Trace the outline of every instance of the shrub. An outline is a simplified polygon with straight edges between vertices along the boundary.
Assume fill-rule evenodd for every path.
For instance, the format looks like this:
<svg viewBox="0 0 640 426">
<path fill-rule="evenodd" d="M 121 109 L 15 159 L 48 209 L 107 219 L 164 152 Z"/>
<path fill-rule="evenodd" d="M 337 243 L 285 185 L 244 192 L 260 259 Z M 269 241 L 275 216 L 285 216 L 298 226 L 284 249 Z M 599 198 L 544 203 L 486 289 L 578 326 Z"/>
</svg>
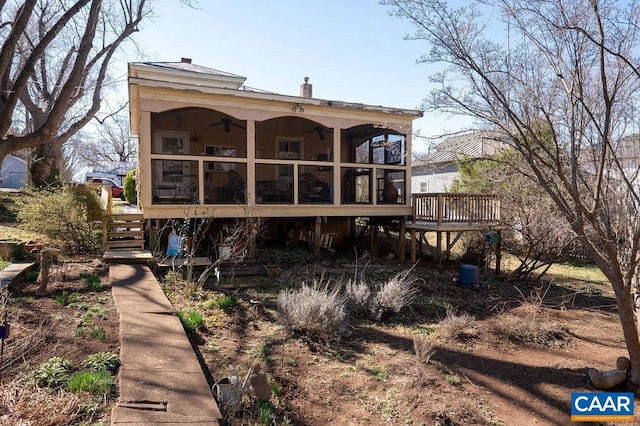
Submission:
<svg viewBox="0 0 640 426">
<path fill-rule="evenodd" d="M 82 366 L 90 369 L 95 371 L 104 370 L 109 372 L 113 374 L 117 371 L 121 364 L 119 357 L 115 354 L 111 352 L 99 352 L 90 355 L 82 362 Z"/>
<path fill-rule="evenodd" d="M 456 308 L 447 305 L 446 312 L 446 317 L 440 322 L 440 326 L 439 328 L 441 336 L 448 339 L 455 339 L 465 335 L 471 333 L 475 326 L 475 317 L 465 313 L 458 314 Z"/>
<path fill-rule="evenodd" d="M 103 214 L 99 200 L 94 191 L 89 188 L 76 188 L 67 187 L 54 191 L 44 190 L 33 192 L 31 197 L 23 202 L 18 216 L 21 226 L 35 232 L 41 233 L 52 239 L 61 243 L 65 251 L 72 252 L 97 252 L 101 247 L 100 233 Z"/>
<path fill-rule="evenodd" d="M 376 319 L 380 319 L 381 316 L 386 313 L 399 313 L 405 307 L 411 305 L 419 292 L 419 288 L 415 284 L 421 279 L 408 277 L 411 271 L 410 269 L 401 272 L 397 274 L 381 286 L 376 293 L 372 304 L 372 308 Z"/>
<path fill-rule="evenodd" d="M 53 357 L 45 361 L 32 373 L 32 377 L 37 381 L 38 385 L 56 388 L 64 385 L 67 381 L 69 376 L 69 372 L 71 368 L 71 362 L 67 359 L 60 357 Z"/>
<path fill-rule="evenodd" d="M 80 277 L 83 282 L 86 286 L 86 287 L 92 291 L 100 291 L 104 288 L 103 287 L 100 279 L 95 272 L 91 274 L 81 274 Z"/>
<path fill-rule="evenodd" d="M 71 392 L 86 392 L 94 394 L 108 394 L 111 390 L 113 383 L 112 375 L 107 371 L 101 370 L 99 371 L 84 371 L 73 374 L 68 381 L 67 386 Z"/>
<path fill-rule="evenodd" d="M 231 295 L 232 296 L 222 296 L 224 297 L 218 299 L 216 303 L 217 303 L 218 308 L 222 310 L 226 313 L 227 313 L 233 308 L 237 305 L 237 299 L 235 296 Z"/>
<path fill-rule="evenodd" d="M 571 334 L 569 329 L 555 322 L 533 317 L 529 318 L 509 314 L 500 316 L 493 328 L 493 332 L 499 336 L 503 337 L 514 343 L 534 346 L 553 347 L 561 347 L 566 345 L 571 339 Z"/>
<path fill-rule="evenodd" d="M 136 174 L 136 170 L 130 170 L 126 175 L 124 181 L 123 189 L 124 197 L 126 202 L 130 204 L 137 204 L 136 180 L 135 178 Z"/>
<path fill-rule="evenodd" d="M 340 294 L 339 285 L 330 290 L 327 284 L 314 280 L 312 287 L 303 283 L 302 288 L 295 290 L 283 290 L 278 296 L 277 305 L 283 321 L 286 326 L 293 331 L 303 332 L 312 337 L 318 337 L 327 338 L 338 335 L 343 330 L 346 314 L 346 298 Z"/>
<path fill-rule="evenodd" d="M 346 289 L 347 298 L 356 313 L 363 313 L 378 321 L 381 320 L 384 315 L 392 313 L 399 313 L 404 307 L 408 306 L 412 303 L 419 292 L 419 288 L 415 285 L 421 279 L 409 277 L 411 269 L 400 272 L 381 285 L 372 285 L 363 281 L 358 282 L 350 280 L 347 284 Z"/>
<path fill-rule="evenodd" d="M 196 334 L 197 329 L 204 323 L 203 315 L 199 312 L 194 310 L 190 310 L 186 313 L 179 310 L 178 315 L 188 336 L 192 336 Z"/>
<path fill-rule="evenodd" d="M 418 335 L 413 337 L 414 350 L 417 357 L 421 362 L 428 363 L 431 357 L 435 352 L 437 345 L 437 343 L 435 339 L 429 336 L 422 335 Z"/>
</svg>

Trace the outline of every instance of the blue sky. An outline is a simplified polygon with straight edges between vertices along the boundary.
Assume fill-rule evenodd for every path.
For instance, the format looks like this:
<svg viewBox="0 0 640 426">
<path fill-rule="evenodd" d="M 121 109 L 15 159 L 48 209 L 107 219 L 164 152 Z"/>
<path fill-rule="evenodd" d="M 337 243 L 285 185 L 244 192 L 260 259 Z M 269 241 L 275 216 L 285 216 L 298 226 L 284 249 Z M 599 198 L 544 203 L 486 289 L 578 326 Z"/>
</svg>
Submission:
<svg viewBox="0 0 640 426">
<path fill-rule="evenodd" d="M 421 101 L 430 91 L 428 79 L 433 69 L 425 65 L 416 65 L 416 59 L 430 48 L 424 42 L 403 40 L 405 35 L 413 32 L 413 27 L 408 21 L 389 16 L 389 7 L 378 4 L 378 0 L 201 0 L 197 10 L 182 6 L 178 0 L 154 0 L 155 19 L 146 21 L 135 38 L 144 57 L 129 53 L 126 60 L 178 61 L 183 57 L 191 58 L 194 63 L 247 77 L 247 86 L 289 95 L 297 95 L 304 77 L 308 76 L 313 86 L 313 97 L 419 110 Z M 415 121 L 414 125 L 424 137 L 462 129 L 469 121 L 426 113 L 424 118 Z M 424 148 L 424 141 L 416 146 Z"/>
</svg>

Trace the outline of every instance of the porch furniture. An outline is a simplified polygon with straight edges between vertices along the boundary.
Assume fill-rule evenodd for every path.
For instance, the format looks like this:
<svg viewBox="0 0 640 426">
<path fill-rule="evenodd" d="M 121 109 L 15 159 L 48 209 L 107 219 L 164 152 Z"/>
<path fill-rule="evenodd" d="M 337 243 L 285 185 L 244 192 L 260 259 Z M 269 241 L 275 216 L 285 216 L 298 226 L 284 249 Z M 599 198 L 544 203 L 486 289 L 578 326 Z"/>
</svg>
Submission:
<svg viewBox="0 0 640 426">
<path fill-rule="evenodd" d="M 246 188 L 244 180 L 236 170 L 231 169 L 228 171 L 228 175 L 231 185 L 231 187 L 235 203 L 245 203 Z"/>
<path fill-rule="evenodd" d="M 319 195 L 316 189 L 316 179 L 314 175 L 310 173 L 304 173 L 299 176 L 299 202 L 304 203 L 313 202 L 319 200 Z"/>
</svg>

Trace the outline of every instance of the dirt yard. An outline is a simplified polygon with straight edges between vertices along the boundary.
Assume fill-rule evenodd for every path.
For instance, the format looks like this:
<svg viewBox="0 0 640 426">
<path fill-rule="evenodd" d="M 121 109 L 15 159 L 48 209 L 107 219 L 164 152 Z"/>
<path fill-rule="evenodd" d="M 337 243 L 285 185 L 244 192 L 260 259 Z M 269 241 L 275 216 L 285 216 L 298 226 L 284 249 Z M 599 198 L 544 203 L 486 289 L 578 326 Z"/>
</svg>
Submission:
<svg viewBox="0 0 640 426">
<path fill-rule="evenodd" d="M 36 295 L 38 284 L 23 279 L 10 287 L 8 303 L 3 308 L 0 297 L 0 306 L 10 328 L 0 363 L 3 367 L 0 379 L 0 425 L 108 425 L 110 420 L 109 412 L 117 398 L 117 380 L 110 394 L 94 396 L 87 394 L 74 394 L 68 391 L 42 388 L 30 384 L 30 375 L 41 363 L 55 356 L 66 358 L 71 362 L 73 371 L 81 370 L 81 363 L 87 356 L 100 352 L 119 353 L 119 332 L 118 313 L 113 300 L 108 279 L 108 266 L 97 260 L 62 260 L 52 268 L 46 296 Z M 89 289 L 82 277 L 91 276 L 99 277 L 101 288 Z"/>
<path fill-rule="evenodd" d="M 210 285 L 195 291 L 174 278 L 163 279 L 162 284 L 177 310 L 201 312 L 205 321 L 192 340 L 210 383 L 232 375 L 243 379 L 252 365 L 258 364 L 266 374 L 273 393 L 270 405 L 258 407 L 246 398 L 244 408 L 228 418 L 229 424 L 276 424 L 313 425 L 341 424 L 474 425 L 562 425 L 570 423 L 570 392 L 594 390 L 587 376 L 587 368 L 613 369 L 617 357 L 627 354 L 609 286 L 601 282 L 555 279 L 540 283 L 511 283 L 483 273 L 482 280 L 486 287 L 481 292 L 452 285 L 458 269 L 454 263 L 440 274 L 429 264 L 415 266 L 412 274 L 421 279 L 419 297 L 411 307 L 379 322 L 361 318 L 349 317 L 347 331 L 338 341 L 320 342 L 287 332 L 280 322 L 276 306 L 278 291 L 324 276 L 324 280 L 343 281 L 352 276 L 356 267 L 353 261 L 336 259 L 285 269 L 279 277 L 239 277 L 221 282 L 228 288 Z M 5 346 L 4 365 L 11 353 L 13 358 L 3 372 L 0 400 L 0 424 L 109 424 L 108 411 L 117 397 L 117 390 L 96 405 L 91 415 L 39 416 L 27 406 L 20 415 L 9 401 L 19 385 L 15 381 L 52 356 L 65 356 L 77 364 L 89 354 L 106 351 L 118 352 L 118 315 L 110 295 L 107 267 L 98 262 L 67 262 L 54 275 L 46 297 L 35 296 L 36 285 L 24 282 L 12 289 L 7 313 L 12 333 Z M 382 282 L 403 269 L 393 260 L 360 259 L 357 268 L 367 281 Z M 79 274 L 97 273 L 105 288 L 101 291 L 88 291 Z M 431 356 L 416 356 L 414 340 L 435 346 Z M 218 301 L 233 296 L 238 302 L 225 310 L 218 308 Z M 91 336 L 91 330 L 99 326 L 104 330 L 104 341 Z M 63 306 L 64 294 L 67 299 L 75 294 L 73 302 Z"/>
<path fill-rule="evenodd" d="M 415 267 L 413 274 L 422 279 L 419 299 L 410 308 L 380 322 L 355 318 L 349 320 L 348 334 L 336 342 L 324 343 L 288 333 L 279 322 L 276 303 L 278 291 L 320 277 L 344 282 L 354 271 L 354 263 L 334 261 L 286 271 L 278 278 L 236 278 L 223 284 L 238 287 L 222 290 L 210 287 L 201 292 L 176 291 L 176 285 L 164 285 L 178 309 L 203 311 L 206 320 L 194 341 L 213 381 L 232 376 L 244 378 L 250 366 L 258 363 L 269 379 L 273 392 L 271 414 L 248 403 L 229 420 L 232 424 L 250 424 L 261 418 L 277 419 L 277 423 L 306 425 L 355 424 L 521 425 L 526 424 L 555 425 L 570 423 L 570 392 L 595 390 L 587 377 L 587 368 L 606 370 L 614 368 L 617 357 L 627 355 L 610 288 L 602 282 L 552 279 L 541 283 L 510 283 L 487 274 L 481 278 L 487 289 L 479 291 L 454 286 L 452 282 L 458 271 L 456 264 L 440 274 L 429 265 Z M 394 261 L 370 261 L 364 270 L 365 280 L 381 282 L 403 269 Z M 416 356 L 413 340 L 429 342 L 436 346 L 430 358 Z M 237 298 L 238 304 L 224 313 L 214 305 L 218 299 L 230 296 Z"/>
</svg>

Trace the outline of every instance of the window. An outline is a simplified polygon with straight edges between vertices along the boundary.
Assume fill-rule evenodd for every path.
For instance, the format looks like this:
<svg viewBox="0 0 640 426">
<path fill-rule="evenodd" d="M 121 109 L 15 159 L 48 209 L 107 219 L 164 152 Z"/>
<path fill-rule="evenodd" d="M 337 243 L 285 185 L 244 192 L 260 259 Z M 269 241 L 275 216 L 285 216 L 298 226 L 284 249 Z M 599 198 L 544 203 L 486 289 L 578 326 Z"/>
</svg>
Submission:
<svg viewBox="0 0 640 426">
<path fill-rule="evenodd" d="M 228 146 L 221 146 L 205 145 L 205 156 L 226 157 L 236 157 L 236 148 Z M 236 164 L 228 162 L 205 162 L 205 171 L 222 172 L 227 172 L 232 169 L 236 170 Z"/>
<path fill-rule="evenodd" d="M 159 130 L 155 132 L 154 153 L 161 154 L 169 154 L 180 155 L 189 154 L 190 142 L 190 136 L 188 132 L 181 132 Z"/>
<path fill-rule="evenodd" d="M 427 193 L 428 191 L 428 182 L 420 182 L 420 192 L 423 193 Z"/>
<path fill-rule="evenodd" d="M 279 159 L 291 160 L 295 160 L 303 158 L 303 153 L 302 148 L 303 142 L 303 138 L 278 137 L 276 140 L 276 147 L 278 154 Z"/>
</svg>

